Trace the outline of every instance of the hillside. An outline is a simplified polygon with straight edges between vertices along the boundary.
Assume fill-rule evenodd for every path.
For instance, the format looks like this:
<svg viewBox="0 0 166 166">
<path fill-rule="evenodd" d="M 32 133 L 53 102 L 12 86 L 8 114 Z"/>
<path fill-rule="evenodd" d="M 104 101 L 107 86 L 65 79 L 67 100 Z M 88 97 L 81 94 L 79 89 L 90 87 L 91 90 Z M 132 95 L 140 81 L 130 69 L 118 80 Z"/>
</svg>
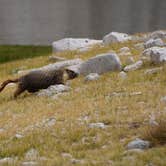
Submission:
<svg viewBox="0 0 166 166">
<path fill-rule="evenodd" d="M 35 94 L 25 93 L 20 95 L 17 99 L 13 99 L 12 96 L 15 89 L 14 85 L 7 86 L 0 96 L 0 164 L 5 165 L 21 165 L 61 166 L 79 165 L 96 166 L 164 166 L 166 162 L 166 136 L 164 132 L 166 132 L 165 122 L 166 114 L 166 101 L 161 99 L 166 95 L 166 64 L 154 64 L 146 61 L 141 68 L 137 70 L 128 72 L 125 79 L 120 77 L 118 72 L 109 72 L 101 75 L 99 79 L 94 81 L 85 82 L 83 75 L 69 82 L 71 90 L 61 95 L 56 98 L 39 96 Z M 85 60 L 98 54 L 113 51 L 119 53 L 120 48 L 128 47 L 135 62 L 140 59 L 143 49 L 134 46 L 140 42 L 136 41 L 128 41 L 121 43 L 116 43 L 106 46 L 101 46 L 97 45 L 85 52 L 69 51 L 58 53 L 55 55 L 69 59 L 78 58 Z M 35 68 L 49 64 L 48 56 L 35 57 L 27 60 L 18 60 L 4 63 L 0 65 L 0 83 L 9 78 L 15 78 L 19 75 L 12 72 L 16 69 L 20 69 L 24 68 L 28 69 Z M 126 146 L 130 142 L 138 138 L 151 142 L 150 148 L 142 150 L 127 150 Z M 146 70 L 162 66 L 162 69 L 152 74 L 145 74 Z M 123 68 L 126 65 L 126 60 L 129 56 L 120 56 Z M 153 126 L 150 122 L 158 124 Z M 3 161 L 8 159 L 8 163 Z"/>
</svg>

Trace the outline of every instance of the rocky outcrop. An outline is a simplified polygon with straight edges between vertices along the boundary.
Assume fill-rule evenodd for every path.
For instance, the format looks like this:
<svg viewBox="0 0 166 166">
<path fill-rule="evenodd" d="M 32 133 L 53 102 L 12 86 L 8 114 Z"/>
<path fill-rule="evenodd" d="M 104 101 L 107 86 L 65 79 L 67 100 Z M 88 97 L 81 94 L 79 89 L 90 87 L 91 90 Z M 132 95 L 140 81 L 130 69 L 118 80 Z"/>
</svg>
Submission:
<svg viewBox="0 0 166 166">
<path fill-rule="evenodd" d="M 98 73 L 92 73 L 88 74 L 85 78 L 85 82 L 90 81 L 98 80 L 100 76 L 99 75 Z"/>
<path fill-rule="evenodd" d="M 124 42 L 130 40 L 131 40 L 131 36 L 128 35 L 128 34 L 116 32 L 112 32 L 103 37 L 103 41 L 104 45 L 107 45 L 118 42 Z"/>
<path fill-rule="evenodd" d="M 166 44 L 159 38 L 157 39 L 149 39 L 146 43 L 145 41 L 144 47 L 147 48 L 153 47 L 156 46 L 163 46 Z"/>
<path fill-rule="evenodd" d="M 96 40 L 85 38 L 66 38 L 59 40 L 52 43 L 53 52 L 56 53 L 56 52 L 67 51 L 69 50 L 70 51 L 82 49 L 87 47 L 88 49 L 91 45 L 92 46 L 96 44 L 100 44 L 103 42 L 100 40 Z"/>
<path fill-rule="evenodd" d="M 149 61 L 153 63 L 158 64 L 164 62 L 166 62 L 166 48 L 164 47 L 153 47 L 149 48 L 145 50 L 144 50 L 142 55 L 146 57 L 148 57 Z"/>
</svg>

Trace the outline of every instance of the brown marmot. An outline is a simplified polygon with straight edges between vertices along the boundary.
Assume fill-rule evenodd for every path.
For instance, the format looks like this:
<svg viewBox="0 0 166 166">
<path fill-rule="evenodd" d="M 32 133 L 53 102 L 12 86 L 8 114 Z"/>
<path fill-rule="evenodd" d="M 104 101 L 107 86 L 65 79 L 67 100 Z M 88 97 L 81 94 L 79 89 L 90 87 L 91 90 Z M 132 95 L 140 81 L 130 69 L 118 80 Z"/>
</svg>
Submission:
<svg viewBox="0 0 166 166">
<path fill-rule="evenodd" d="M 27 91 L 32 93 L 36 92 L 41 89 L 45 89 L 52 85 L 59 84 L 64 84 L 65 79 L 65 75 L 67 80 L 76 78 L 78 75 L 78 74 L 71 70 L 67 69 L 63 69 L 59 70 L 52 70 L 44 71 L 40 70 L 32 71 L 27 74 L 16 79 L 11 79 L 7 80 L 2 83 L 0 88 L 0 92 L 4 89 L 7 84 L 12 83 L 16 83 L 19 85 L 14 93 L 14 98 L 15 98 L 23 92 L 27 90 Z"/>
</svg>

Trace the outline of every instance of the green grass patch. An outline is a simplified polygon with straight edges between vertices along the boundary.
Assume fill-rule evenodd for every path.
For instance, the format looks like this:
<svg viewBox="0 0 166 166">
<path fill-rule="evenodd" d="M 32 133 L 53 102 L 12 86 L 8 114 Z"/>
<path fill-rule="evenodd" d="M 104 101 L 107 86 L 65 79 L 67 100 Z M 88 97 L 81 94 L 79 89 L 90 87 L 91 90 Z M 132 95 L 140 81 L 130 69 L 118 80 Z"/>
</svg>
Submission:
<svg viewBox="0 0 166 166">
<path fill-rule="evenodd" d="M 6 45 L 1 45 L 0 48 L 0 63 L 3 63 L 15 60 L 30 58 L 36 57 L 39 56 L 43 56 L 47 55 L 51 53 L 51 46 L 22 46 L 16 45 L 12 46 Z"/>
</svg>

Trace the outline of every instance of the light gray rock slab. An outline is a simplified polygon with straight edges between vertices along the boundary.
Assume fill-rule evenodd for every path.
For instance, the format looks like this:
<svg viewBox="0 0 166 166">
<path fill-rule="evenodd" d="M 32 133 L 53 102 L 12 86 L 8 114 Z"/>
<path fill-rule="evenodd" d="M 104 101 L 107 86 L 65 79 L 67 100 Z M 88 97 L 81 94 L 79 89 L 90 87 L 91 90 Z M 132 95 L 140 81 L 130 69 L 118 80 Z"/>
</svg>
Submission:
<svg viewBox="0 0 166 166">
<path fill-rule="evenodd" d="M 116 32 L 112 32 L 108 34 L 103 37 L 103 41 L 104 45 L 107 45 L 118 42 L 124 42 L 130 40 L 131 40 L 131 36 L 128 35 L 128 34 Z"/>
<path fill-rule="evenodd" d="M 145 141 L 141 139 L 137 138 L 136 139 L 128 143 L 127 148 L 128 149 L 142 149 L 142 150 L 146 149 L 150 147 L 150 142 L 149 141 Z"/>
<path fill-rule="evenodd" d="M 79 65 L 75 66 L 73 66 L 74 69 L 75 67 L 74 71 L 82 75 L 89 75 L 87 74 L 94 73 L 103 74 L 107 72 L 114 71 L 120 71 L 121 69 L 121 63 L 119 57 L 115 54 L 111 53 L 108 53 L 104 54 L 100 54 L 96 56 L 91 58 L 84 62 Z M 73 68 L 72 67 L 70 68 L 69 69 Z"/>
<path fill-rule="evenodd" d="M 126 79 L 127 77 L 127 73 L 123 71 L 122 70 L 119 74 L 119 77 L 122 79 Z"/>
<path fill-rule="evenodd" d="M 141 60 L 137 61 L 136 63 L 126 66 L 124 69 L 125 72 L 133 71 L 141 68 L 143 64 L 143 61 Z"/>
<path fill-rule="evenodd" d="M 53 52 L 55 53 L 58 52 L 70 50 L 71 51 L 79 49 L 82 49 L 86 47 L 86 48 L 93 45 L 97 44 L 101 44 L 102 42 L 101 40 L 97 40 L 85 38 L 65 38 L 60 40 L 59 40 L 52 43 Z"/>
<path fill-rule="evenodd" d="M 119 51 L 122 53 L 123 51 L 123 53 L 126 52 L 130 52 L 130 49 L 127 47 L 122 47 L 122 49 L 121 47 Z"/>
</svg>

